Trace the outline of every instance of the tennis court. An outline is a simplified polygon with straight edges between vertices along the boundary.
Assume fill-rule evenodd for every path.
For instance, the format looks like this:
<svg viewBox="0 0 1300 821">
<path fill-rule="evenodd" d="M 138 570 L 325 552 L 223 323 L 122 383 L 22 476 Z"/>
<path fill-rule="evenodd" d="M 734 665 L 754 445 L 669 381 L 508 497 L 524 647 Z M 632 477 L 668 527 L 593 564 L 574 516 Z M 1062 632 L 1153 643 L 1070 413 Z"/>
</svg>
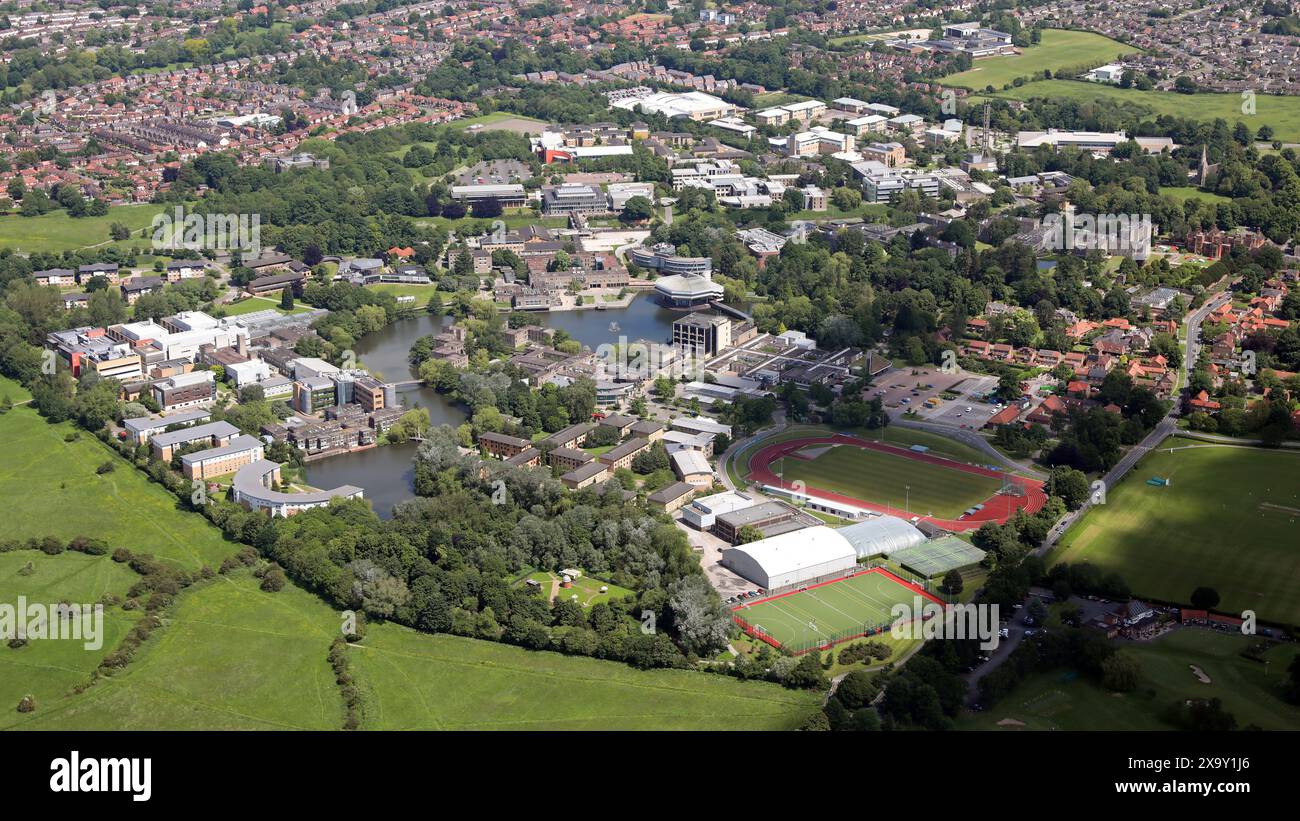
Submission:
<svg viewBox="0 0 1300 821">
<path fill-rule="evenodd" d="M 985 552 L 956 536 L 947 536 L 942 538 L 896 551 L 889 556 L 890 560 L 917 574 L 926 578 L 933 578 L 944 574 L 953 569 L 958 569 L 977 564 L 984 559 Z"/>
<path fill-rule="evenodd" d="M 796 653 L 884 631 L 892 624 L 891 608 L 900 603 L 913 604 L 916 596 L 943 605 L 938 598 L 880 568 L 874 568 L 854 575 L 743 605 L 733 610 L 733 618 L 749 633 L 775 646 L 786 648 Z"/>
</svg>

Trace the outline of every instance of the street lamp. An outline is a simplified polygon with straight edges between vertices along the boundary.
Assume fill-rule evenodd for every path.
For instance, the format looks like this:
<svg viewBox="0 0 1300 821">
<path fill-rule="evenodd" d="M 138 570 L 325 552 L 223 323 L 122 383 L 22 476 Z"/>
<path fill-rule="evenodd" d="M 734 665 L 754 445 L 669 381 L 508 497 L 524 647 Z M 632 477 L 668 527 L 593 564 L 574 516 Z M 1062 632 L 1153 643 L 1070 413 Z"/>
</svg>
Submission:
<svg viewBox="0 0 1300 821">
<path fill-rule="evenodd" d="M 905 485 L 905 512 L 910 513 L 910 485 Z"/>
</svg>

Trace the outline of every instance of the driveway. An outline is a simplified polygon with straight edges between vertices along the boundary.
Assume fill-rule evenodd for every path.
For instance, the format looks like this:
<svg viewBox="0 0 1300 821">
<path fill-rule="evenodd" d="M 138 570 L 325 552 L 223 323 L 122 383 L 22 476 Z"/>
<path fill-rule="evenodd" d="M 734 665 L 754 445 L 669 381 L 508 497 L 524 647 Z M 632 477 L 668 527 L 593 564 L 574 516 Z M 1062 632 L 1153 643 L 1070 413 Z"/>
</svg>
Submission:
<svg viewBox="0 0 1300 821">
<path fill-rule="evenodd" d="M 723 600 L 740 593 L 756 590 L 757 586 L 722 566 L 721 561 L 724 549 L 731 548 L 730 544 L 710 533 L 698 531 L 677 517 L 675 521 L 676 526 L 685 533 L 693 548 L 700 553 L 700 562 L 711 584 Z"/>
</svg>

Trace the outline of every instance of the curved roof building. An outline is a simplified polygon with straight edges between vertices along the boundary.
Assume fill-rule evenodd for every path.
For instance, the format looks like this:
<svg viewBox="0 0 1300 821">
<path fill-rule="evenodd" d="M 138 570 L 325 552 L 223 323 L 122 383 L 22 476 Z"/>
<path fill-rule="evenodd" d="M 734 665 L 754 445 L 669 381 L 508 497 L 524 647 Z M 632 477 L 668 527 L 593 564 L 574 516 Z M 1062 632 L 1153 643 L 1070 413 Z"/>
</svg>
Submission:
<svg viewBox="0 0 1300 821">
<path fill-rule="evenodd" d="M 907 521 L 898 517 L 883 515 L 875 517 L 841 528 L 836 531 L 852 545 L 858 559 L 884 554 L 888 555 L 900 550 L 918 545 L 927 541 L 925 534 Z"/>
<path fill-rule="evenodd" d="M 778 589 L 806 582 L 854 568 L 858 561 L 853 545 L 835 529 L 823 525 L 785 533 L 725 550 L 723 564 L 733 571 L 767 590 Z"/>
<path fill-rule="evenodd" d="M 661 302 L 669 307 L 680 308 L 695 308 L 723 298 L 725 292 L 723 286 L 714 282 L 706 275 L 681 274 L 661 277 L 655 281 L 655 291 Z"/>
<path fill-rule="evenodd" d="M 266 510 L 273 516 L 286 517 L 307 509 L 327 506 L 333 498 L 362 498 L 363 488 L 349 485 L 340 486 L 331 490 L 302 493 L 287 493 L 271 489 L 271 484 L 280 480 L 280 464 L 266 460 L 258 460 L 241 468 L 234 476 L 231 487 L 232 499 L 251 510 Z"/>
</svg>

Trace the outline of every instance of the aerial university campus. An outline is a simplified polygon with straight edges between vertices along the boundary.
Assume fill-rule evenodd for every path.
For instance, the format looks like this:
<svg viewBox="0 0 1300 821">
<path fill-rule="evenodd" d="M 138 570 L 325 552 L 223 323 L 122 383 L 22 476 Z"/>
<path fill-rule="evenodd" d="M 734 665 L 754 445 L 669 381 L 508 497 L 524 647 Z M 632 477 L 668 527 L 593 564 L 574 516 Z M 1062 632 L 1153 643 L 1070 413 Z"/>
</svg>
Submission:
<svg viewBox="0 0 1300 821">
<path fill-rule="evenodd" d="M 1161 737 L 1300 730 L 1300 6 L 1292 0 L 979 0 L 975 2 L 720 0 L 0 0 L 0 730 L 59 731 L 367 731 L 778 731 L 839 734 L 944 730 L 952 741 L 1160 731 Z"/>
</svg>

